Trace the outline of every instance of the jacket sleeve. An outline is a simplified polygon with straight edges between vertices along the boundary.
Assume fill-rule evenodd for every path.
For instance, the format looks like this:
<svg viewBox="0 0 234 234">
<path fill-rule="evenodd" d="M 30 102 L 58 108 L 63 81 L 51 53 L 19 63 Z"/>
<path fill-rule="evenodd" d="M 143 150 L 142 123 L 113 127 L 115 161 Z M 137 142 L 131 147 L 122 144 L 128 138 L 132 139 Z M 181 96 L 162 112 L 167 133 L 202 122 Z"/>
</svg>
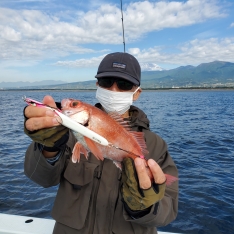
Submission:
<svg viewBox="0 0 234 234">
<path fill-rule="evenodd" d="M 27 177 L 36 183 L 42 186 L 43 187 L 49 187 L 54 186 L 60 183 L 60 178 L 65 166 L 66 160 L 71 154 L 71 150 L 74 139 L 73 138 L 70 133 L 70 135 L 65 150 L 60 152 L 61 155 L 54 165 L 49 164 L 47 161 L 40 150 L 39 151 L 38 143 L 34 142 L 31 143 L 28 148 L 25 155 L 24 168 L 24 172 Z"/>
<path fill-rule="evenodd" d="M 162 200 L 152 206 L 148 214 L 142 217 L 137 219 L 131 218 L 124 209 L 124 216 L 125 220 L 145 226 L 150 227 L 150 226 L 155 227 L 165 226 L 171 222 L 176 218 L 178 211 L 178 181 L 166 187 L 165 195 Z M 172 175 L 178 178 L 178 173 L 177 168 L 169 153 L 168 154 L 167 145 L 164 140 L 157 135 L 149 131 L 145 132 L 146 142 L 149 153 L 147 156 L 148 159 L 152 158 L 159 164 L 162 169 L 164 173 Z"/>
</svg>

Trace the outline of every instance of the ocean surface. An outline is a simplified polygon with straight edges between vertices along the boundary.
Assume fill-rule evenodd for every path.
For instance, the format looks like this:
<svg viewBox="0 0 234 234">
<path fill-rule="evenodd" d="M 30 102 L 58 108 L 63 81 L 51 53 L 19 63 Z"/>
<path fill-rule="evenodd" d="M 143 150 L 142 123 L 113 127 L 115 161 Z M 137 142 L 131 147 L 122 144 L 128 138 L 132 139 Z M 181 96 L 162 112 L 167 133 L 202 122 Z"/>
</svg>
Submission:
<svg viewBox="0 0 234 234">
<path fill-rule="evenodd" d="M 215 234 L 222 233 L 229 234 L 234 233 L 234 91 L 223 90 L 180 91 L 144 91 L 135 105 L 143 109 L 151 122 L 151 130 L 158 134 L 167 142 L 170 153 L 177 165 L 179 172 L 179 185 L 180 189 L 179 202 L 179 213 L 175 221 L 166 227 L 158 228 L 162 231 L 195 234 Z M 23 132 L 23 116 L 22 112 L 25 105 L 22 99 L 23 95 L 41 101 L 45 94 L 52 95 L 56 101 L 60 101 L 64 98 L 74 98 L 84 100 L 91 104 L 95 104 L 95 91 L 0 91 L 0 213 L 39 217 L 44 218 L 51 218 L 50 213 L 58 187 L 44 189 L 40 187 L 28 179 L 24 174 L 24 155 L 30 140 Z"/>
</svg>

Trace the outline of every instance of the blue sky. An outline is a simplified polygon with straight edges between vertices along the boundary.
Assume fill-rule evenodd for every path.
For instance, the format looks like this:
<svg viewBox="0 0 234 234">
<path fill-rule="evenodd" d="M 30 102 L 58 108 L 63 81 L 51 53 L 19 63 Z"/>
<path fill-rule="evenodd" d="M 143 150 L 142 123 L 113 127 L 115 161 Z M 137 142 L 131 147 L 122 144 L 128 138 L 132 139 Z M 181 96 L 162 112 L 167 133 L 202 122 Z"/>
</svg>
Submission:
<svg viewBox="0 0 234 234">
<path fill-rule="evenodd" d="M 121 19 L 120 0 L 0 0 L 0 81 L 28 81 L 32 82 L 42 80 L 60 80 L 68 82 L 74 82 L 95 79 L 97 68 L 101 60 L 106 54 L 118 51 L 123 52 L 122 24 Z M 217 60 L 234 62 L 234 0 L 194 0 L 182 1 L 178 0 L 170 1 L 139 1 L 123 0 L 123 13 L 125 33 L 126 51 L 134 55 L 139 61 L 143 70 L 170 69 L 186 65 L 197 65 Z"/>
</svg>

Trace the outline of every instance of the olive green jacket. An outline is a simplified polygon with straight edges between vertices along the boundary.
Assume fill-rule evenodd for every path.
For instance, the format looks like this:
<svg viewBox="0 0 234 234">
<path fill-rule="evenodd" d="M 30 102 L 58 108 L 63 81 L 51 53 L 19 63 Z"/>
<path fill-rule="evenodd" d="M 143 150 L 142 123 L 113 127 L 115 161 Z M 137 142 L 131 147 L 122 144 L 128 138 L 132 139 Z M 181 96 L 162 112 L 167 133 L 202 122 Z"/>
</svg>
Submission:
<svg viewBox="0 0 234 234">
<path fill-rule="evenodd" d="M 73 163 L 70 158 L 72 150 L 76 140 L 71 132 L 65 151 L 61 153 L 59 160 L 53 165 L 49 164 L 38 149 L 37 144 L 33 142 L 29 147 L 26 153 L 25 160 L 25 174 L 38 184 L 44 187 L 54 186 L 60 184 L 52 212 L 52 217 L 57 221 L 54 230 L 54 234 L 60 234 L 64 233 L 75 234 L 117 234 L 130 233 L 141 234 L 153 234 L 157 233 L 157 227 L 164 226 L 170 223 L 176 218 L 178 210 L 178 182 L 176 182 L 166 188 L 165 197 L 157 204 L 153 205 L 150 212 L 141 218 L 136 219 L 128 214 L 125 210 L 123 206 L 121 191 L 121 171 L 115 166 L 111 160 L 107 159 L 103 161 L 98 161 L 91 153 L 88 160 L 82 155 L 79 163 Z M 131 106 L 130 112 L 132 129 L 138 131 L 143 131 L 145 135 L 146 144 L 149 151 L 147 158 L 152 158 L 159 164 L 165 173 L 178 177 L 177 169 L 173 161 L 168 152 L 166 143 L 157 135 L 149 130 L 149 121 L 144 113 L 138 108 Z M 34 171 L 37 164 L 36 172 Z"/>
</svg>

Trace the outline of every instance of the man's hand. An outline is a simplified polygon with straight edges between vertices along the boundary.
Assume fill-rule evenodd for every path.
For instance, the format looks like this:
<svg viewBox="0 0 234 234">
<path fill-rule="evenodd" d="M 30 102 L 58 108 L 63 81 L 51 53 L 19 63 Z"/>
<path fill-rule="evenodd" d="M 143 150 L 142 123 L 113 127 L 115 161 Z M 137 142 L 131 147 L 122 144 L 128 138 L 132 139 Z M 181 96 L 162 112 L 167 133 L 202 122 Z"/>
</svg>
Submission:
<svg viewBox="0 0 234 234">
<path fill-rule="evenodd" d="M 24 130 L 25 134 L 29 136 L 32 140 L 43 145 L 43 153 L 45 157 L 54 157 L 57 153 L 66 143 L 68 139 L 68 129 L 58 123 L 61 122 L 60 117 L 56 115 L 53 111 L 44 107 L 40 107 L 28 106 L 24 109 L 25 123 Z M 56 107 L 54 100 L 51 96 L 44 96 L 43 103 L 52 107 Z"/>
<path fill-rule="evenodd" d="M 136 158 L 134 161 L 135 166 L 137 173 L 137 174 L 139 181 L 139 185 L 141 189 L 148 189 L 152 186 L 152 182 L 154 182 L 156 184 L 162 184 L 166 181 L 166 177 L 159 165 L 152 159 L 147 160 L 149 161 L 145 161 L 145 160 L 140 158 Z"/>
<path fill-rule="evenodd" d="M 122 180 L 123 184 L 122 191 L 124 201 L 127 205 L 132 211 L 137 211 L 144 210 L 156 203 L 163 198 L 165 190 L 166 184 L 166 177 L 163 172 L 159 166 L 155 161 L 151 159 L 146 162 L 144 159 L 136 158 L 134 163 L 131 158 L 125 158 L 123 161 L 123 165 Z"/>
<path fill-rule="evenodd" d="M 59 122 L 60 121 L 58 116 L 55 113 L 55 112 L 47 108 L 30 106 L 27 106 L 24 111 L 24 114 L 27 119 L 25 123 L 25 127 L 27 130 L 32 132 L 33 131 L 42 129 L 56 126 L 60 125 Z M 56 108 L 56 105 L 54 99 L 50 96 L 45 96 L 42 103 L 50 106 Z"/>
</svg>

